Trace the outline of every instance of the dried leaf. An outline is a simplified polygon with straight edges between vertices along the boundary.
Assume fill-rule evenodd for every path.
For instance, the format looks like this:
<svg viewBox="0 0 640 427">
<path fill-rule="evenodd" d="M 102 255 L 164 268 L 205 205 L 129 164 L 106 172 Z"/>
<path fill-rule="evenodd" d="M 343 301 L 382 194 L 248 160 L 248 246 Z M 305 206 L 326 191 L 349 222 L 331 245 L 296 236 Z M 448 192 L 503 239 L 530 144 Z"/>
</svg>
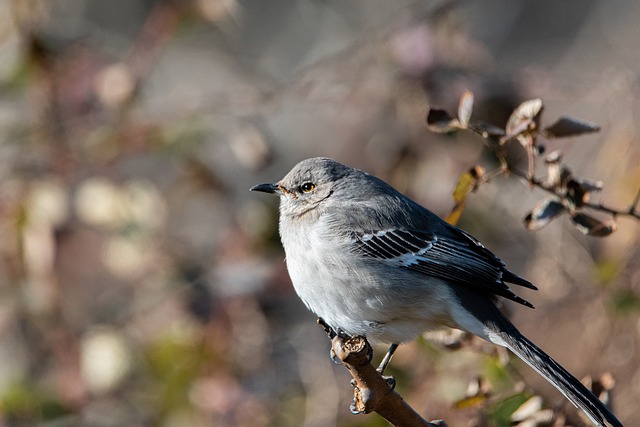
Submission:
<svg viewBox="0 0 640 427">
<path fill-rule="evenodd" d="M 526 101 L 519 105 L 512 113 L 505 128 L 507 135 L 515 136 L 522 133 L 527 130 L 534 130 L 538 128 L 541 115 L 543 111 L 543 104 L 541 99 L 538 98 Z"/>
<path fill-rule="evenodd" d="M 458 108 L 458 117 L 459 125 L 464 128 L 467 128 L 470 120 L 473 108 L 474 101 L 474 97 L 473 93 L 469 91 L 465 91 L 460 100 Z"/>
<path fill-rule="evenodd" d="M 578 208 L 589 201 L 591 192 L 600 191 L 603 187 L 603 183 L 600 181 L 591 181 L 587 179 L 575 177 L 570 177 L 570 179 L 566 182 L 567 194 L 568 199 Z"/>
<path fill-rule="evenodd" d="M 600 378 L 592 382 L 591 389 L 594 394 L 601 400 L 606 404 L 610 404 L 611 392 L 615 386 L 615 379 L 610 372 L 604 372 L 600 377 Z M 637 295 L 633 294 L 635 297 L 637 303 Z"/>
<path fill-rule="evenodd" d="M 450 132 L 455 129 L 458 123 L 446 110 L 430 108 L 427 115 L 426 122 L 427 128 L 433 132 L 440 133 L 446 133 Z"/>
<path fill-rule="evenodd" d="M 530 231 L 538 230 L 546 226 L 554 219 L 566 211 L 565 207 L 558 198 L 553 197 L 544 200 L 534 207 L 525 218 L 525 227 Z"/>
<path fill-rule="evenodd" d="M 483 121 L 475 121 L 468 125 L 468 129 L 484 138 L 495 137 L 501 137 L 506 135 L 504 129 Z"/>
<path fill-rule="evenodd" d="M 561 151 L 557 150 L 547 155 L 545 159 L 545 163 L 547 166 L 547 176 L 545 182 L 546 186 L 553 187 L 559 185 L 561 182 L 561 173 L 562 167 L 561 163 L 562 157 Z"/>
<path fill-rule="evenodd" d="M 515 125 L 511 128 L 507 128 L 507 132 L 500 140 L 500 144 L 503 144 L 512 139 L 517 137 L 522 146 L 533 145 L 533 139 L 531 135 L 527 132 L 530 128 L 533 123 L 532 119 L 525 119 Z"/>
<path fill-rule="evenodd" d="M 453 225 L 457 224 L 464 209 L 467 196 L 469 192 L 474 191 L 477 187 L 477 179 L 485 173 L 484 169 L 479 165 L 460 175 L 457 185 L 453 193 L 453 197 L 455 204 L 448 216 L 444 219 L 449 223 Z"/>
<path fill-rule="evenodd" d="M 570 117 L 560 117 L 556 122 L 544 129 L 545 135 L 550 138 L 556 138 L 574 136 L 583 134 L 596 132 L 600 130 L 600 127 L 596 124 L 580 120 Z"/>
<path fill-rule="evenodd" d="M 541 396 L 535 395 L 529 399 L 521 405 L 515 410 L 511 416 L 511 420 L 517 422 L 523 421 L 528 418 L 532 417 L 534 414 L 542 409 L 543 400 Z"/>
<path fill-rule="evenodd" d="M 612 220 L 604 222 L 583 213 L 578 212 L 571 215 L 571 219 L 576 228 L 586 235 L 597 237 L 605 237 L 616 231 L 617 227 L 616 223 Z"/>
<path fill-rule="evenodd" d="M 571 180 L 581 187 L 584 191 L 589 192 L 594 192 L 601 191 L 604 185 L 603 181 L 592 181 L 588 179 L 576 177 Z"/>
<path fill-rule="evenodd" d="M 547 155 L 545 159 L 545 163 L 548 164 L 560 164 L 562 160 L 562 152 L 559 150 L 555 150 Z"/>
</svg>

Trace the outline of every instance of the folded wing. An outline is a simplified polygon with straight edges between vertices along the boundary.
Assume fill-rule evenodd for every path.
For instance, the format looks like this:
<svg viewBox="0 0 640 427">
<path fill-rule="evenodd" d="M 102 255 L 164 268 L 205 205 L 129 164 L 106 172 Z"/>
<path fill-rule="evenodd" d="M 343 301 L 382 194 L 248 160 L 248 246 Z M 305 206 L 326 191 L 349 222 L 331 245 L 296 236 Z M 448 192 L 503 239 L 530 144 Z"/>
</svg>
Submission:
<svg viewBox="0 0 640 427">
<path fill-rule="evenodd" d="M 509 271 L 503 262 L 474 238 L 461 230 L 454 228 L 449 229 L 450 235 L 437 235 L 432 233 L 406 229 L 395 228 L 364 233 L 353 234 L 354 251 L 364 256 L 426 275 L 446 280 L 453 283 L 498 295 L 532 308 L 532 304 L 512 292 L 505 282 L 511 283 L 533 289 L 537 289 L 533 284 Z"/>
</svg>

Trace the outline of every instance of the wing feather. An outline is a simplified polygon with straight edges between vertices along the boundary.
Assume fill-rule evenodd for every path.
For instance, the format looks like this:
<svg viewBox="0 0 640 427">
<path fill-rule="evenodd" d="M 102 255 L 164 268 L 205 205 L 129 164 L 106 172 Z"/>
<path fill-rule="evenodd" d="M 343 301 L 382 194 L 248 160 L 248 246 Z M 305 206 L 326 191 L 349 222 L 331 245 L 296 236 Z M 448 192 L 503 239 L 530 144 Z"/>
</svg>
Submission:
<svg viewBox="0 0 640 427">
<path fill-rule="evenodd" d="M 388 229 L 353 235 L 354 249 L 364 256 L 377 259 L 423 274 L 447 280 L 465 286 L 491 292 L 529 307 L 533 307 L 530 303 L 513 293 L 504 281 L 531 288 L 536 289 L 531 283 L 509 271 L 503 262 L 475 239 L 463 231 L 456 229 L 450 229 L 459 233 L 447 236 L 407 229 Z"/>
</svg>

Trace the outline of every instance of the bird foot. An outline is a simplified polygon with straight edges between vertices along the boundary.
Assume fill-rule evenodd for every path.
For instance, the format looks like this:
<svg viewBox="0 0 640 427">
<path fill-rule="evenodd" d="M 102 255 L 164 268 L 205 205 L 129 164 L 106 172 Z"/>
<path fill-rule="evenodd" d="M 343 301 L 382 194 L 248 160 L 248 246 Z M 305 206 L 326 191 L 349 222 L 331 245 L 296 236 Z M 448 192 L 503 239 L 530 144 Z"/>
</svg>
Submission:
<svg viewBox="0 0 640 427">
<path fill-rule="evenodd" d="M 382 377 L 388 385 L 390 389 L 390 391 L 392 391 L 394 390 L 396 386 L 396 382 L 395 377 L 391 376 L 386 376 L 382 375 Z"/>
</svg>

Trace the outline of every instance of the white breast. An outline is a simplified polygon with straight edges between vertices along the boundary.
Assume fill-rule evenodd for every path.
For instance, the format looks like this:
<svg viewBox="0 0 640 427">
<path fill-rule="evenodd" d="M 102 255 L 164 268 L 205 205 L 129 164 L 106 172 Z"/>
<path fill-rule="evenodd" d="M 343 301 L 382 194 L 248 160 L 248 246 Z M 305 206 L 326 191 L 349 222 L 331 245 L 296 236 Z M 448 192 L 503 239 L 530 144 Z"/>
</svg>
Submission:
<svg viewBox="0 0 640 427">
<path fill-rule="evenodd" d="M 290 223 L 284 228 L 281 219 L 281 236 L 286 255 L 287 267 L 296 292 L 309 309 L 333 327 L 338 328 L 350 335 L 365 335 L 374 341 L 397 343 L 413 339 L 425 331 L 447 324 L 453 325 L 448 314 L 452 296 L 449 287 L 437 280 L 408 271 L 389 266 L 377 260 L 368 260 L 350 252 L 348 239 L 331 233 L 316 222 L 318 226 L 303 228 Z"/>
</svg>

